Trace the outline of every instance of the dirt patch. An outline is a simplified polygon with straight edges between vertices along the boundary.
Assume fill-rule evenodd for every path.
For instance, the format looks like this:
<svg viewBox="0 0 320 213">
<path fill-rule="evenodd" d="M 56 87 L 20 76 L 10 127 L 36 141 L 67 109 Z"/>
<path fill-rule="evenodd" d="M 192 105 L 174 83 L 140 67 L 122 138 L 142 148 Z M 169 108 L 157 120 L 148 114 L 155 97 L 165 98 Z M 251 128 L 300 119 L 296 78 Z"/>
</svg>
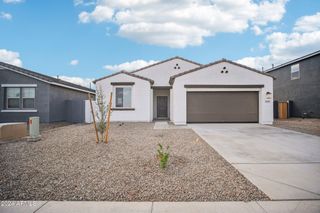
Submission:
<svg viewBox="0 0 320 213">
<path fill-rule="evenodd" d="M 242 175 L 196 134 L 191 129 L 159 130 L 153 130 L 153 123 L 126 123 L 120 127 L 117 123 L 112 123 L 110 133 L 110 142 L 106 144 L 102 143 L 96 145 L 94 131 L 91 125 L 74 125 L 62 127 L 52 131 L 43 132 L 43 140 L 35 143 L 20 142 L 0 145 L 0 200 L 96 200 L 119 201 L 239 201 L 268 200 L 268 197 Z M 164 170 L 160 169 L 158 162 L 155 156 L 158 142 L 164 145 L 170 145 L 171 153 L 168 168 Z"/>
<path fill-rule="evenodd" d="M 273 126 L 286 129 L 292 130 L 304 133 L 320 136 L 320 119 L 314 119 L 308 118 L 304 119 L 300 118 L 291 118 L 282 120 L 279 119 L 275 120 Z"/>
</svg>

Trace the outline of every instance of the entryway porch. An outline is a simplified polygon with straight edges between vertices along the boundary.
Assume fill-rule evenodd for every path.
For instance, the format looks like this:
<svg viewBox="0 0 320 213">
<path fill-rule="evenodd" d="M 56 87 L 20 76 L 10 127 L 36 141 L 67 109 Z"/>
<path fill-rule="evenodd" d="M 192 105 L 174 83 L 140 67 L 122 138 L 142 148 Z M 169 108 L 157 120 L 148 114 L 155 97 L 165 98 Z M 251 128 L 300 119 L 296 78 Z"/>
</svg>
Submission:
<svg viewBox="0 0 320 213">
<path fill-rule="evenodd" d="M 170 120 L 170 87 L 153 87 L 153 120 Z"/>
</svg>

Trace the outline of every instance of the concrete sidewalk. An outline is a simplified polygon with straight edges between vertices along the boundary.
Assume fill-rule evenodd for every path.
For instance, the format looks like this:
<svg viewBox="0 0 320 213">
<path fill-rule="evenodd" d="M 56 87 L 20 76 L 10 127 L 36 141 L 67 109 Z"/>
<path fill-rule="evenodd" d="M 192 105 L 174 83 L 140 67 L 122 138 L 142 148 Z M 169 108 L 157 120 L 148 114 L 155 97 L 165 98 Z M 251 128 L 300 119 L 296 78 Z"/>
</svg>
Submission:
<svg viewBox="0 0 320 213">
<path fill-rule="evenodd" d="M 266 213 L 264 212 L 271 213 L 292 213 L 296 212 L 298 213 L 302 212 L 307 213 L 320 213 L 320 200 L 315 200 L 313 201 L 268 201 L 246 202 L 106 202 L 84 201 L 48 201 L 50 202 L 42 201 L 28 201 L 29 204 L 18 203 L 21 201 L 1 201 L 0 210 L 1 213 L 10 213 L 17 212 L 30 213 L 34 212 L 41 213 L 51 213 L 55 212 L 64 213 L 62 212 L 73 213 L 101 212 L 106 213 L 124 213 L 128 212 L 133 213 L 170 213 L 177 212 L 190 213 L 217 212 L 230 213 L 235 212 L 240 213 L 244 212 L 245 213 Z M 13 205 L 11 206 L 3 206 L 6 204 Z"/>
</svg>

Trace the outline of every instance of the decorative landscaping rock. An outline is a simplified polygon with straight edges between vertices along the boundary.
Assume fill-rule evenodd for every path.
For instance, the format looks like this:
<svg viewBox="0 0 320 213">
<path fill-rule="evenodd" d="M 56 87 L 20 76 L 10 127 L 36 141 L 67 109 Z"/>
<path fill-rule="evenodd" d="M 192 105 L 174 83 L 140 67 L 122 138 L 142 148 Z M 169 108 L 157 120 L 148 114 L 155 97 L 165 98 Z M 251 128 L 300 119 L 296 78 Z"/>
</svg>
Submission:
<svg viewBox="0 0 320 213">
<path fill-rule="evenodd" d="M 42 133 L 42 140 L 36 143 L 19 142 L 0 145 L 0 200 L 96 200 L 119 201 L 237 201 L 270 200 L 267 196 L 251 183 L 196 134 L 190 129 L 169 129 L 153 130 L 153 123 L 125 123 L 121 125 L 112 122 L 110 132 L 110 139 L 108 144 L 102 143 L 96 144 L 94 131 L 92 125 L 72 125 L 50 130 Z M 170 146 L 170 157 L 167 169 L 160 169 L 156 155 L 157 147 L 159 143 Z"/>
</svg>

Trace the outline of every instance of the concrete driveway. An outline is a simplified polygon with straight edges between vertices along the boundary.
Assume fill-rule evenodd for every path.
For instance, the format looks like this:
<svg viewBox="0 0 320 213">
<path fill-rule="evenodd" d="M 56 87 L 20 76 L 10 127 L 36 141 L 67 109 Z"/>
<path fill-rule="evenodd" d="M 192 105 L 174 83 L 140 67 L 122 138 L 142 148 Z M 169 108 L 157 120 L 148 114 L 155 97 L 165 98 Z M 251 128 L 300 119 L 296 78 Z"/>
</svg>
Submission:
<svg viewBox="0 0 320 213">
<path fill-rule="evenodd" d="M 189 126 L 220 154 L 254 184 L 264 192 L 272 199 L 277 200 L 320 199 L 320 137 L 274 127 L 256 124 L 190 124 Z"/>
</svg>

